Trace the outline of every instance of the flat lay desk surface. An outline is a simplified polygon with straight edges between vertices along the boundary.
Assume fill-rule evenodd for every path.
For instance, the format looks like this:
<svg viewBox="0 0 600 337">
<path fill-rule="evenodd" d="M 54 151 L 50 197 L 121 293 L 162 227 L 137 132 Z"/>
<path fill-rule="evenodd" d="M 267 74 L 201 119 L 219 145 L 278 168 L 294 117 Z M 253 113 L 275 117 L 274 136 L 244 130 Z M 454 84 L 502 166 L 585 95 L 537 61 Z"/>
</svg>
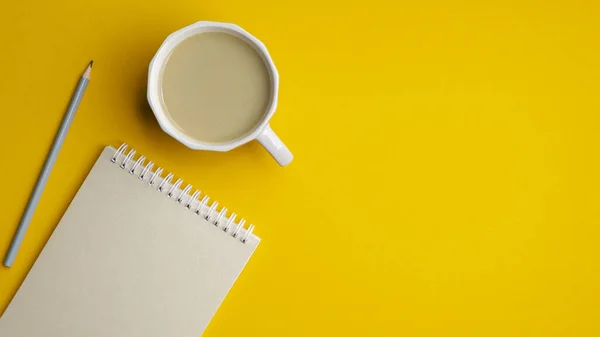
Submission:
<svg viewBox="0 0 600 337">
<path fill-rule="evenodd" d="M 228 336 L 600 336 L 600 154 L 600 43 L 600 4 L 590 1 L 332 1 L 110 1 L 36 1 L 4 3 L 0 16 L 2 35 L 0 98 L 1 102 L 0 143 L 1 210 L 0 253 L 5 253 L 78 77 L 90 58 L 95 60 L 91 83 L 66 140 L 14 267 L 0 269 L 0 313 L 5 309 L 104 145 L 128 144 L 256 224 L 262 244 L 208 328 L 205 337 Z M 271 123 L 296 157 L 290 166 L 282 169 L 254 142 L 229 153 L 192 152 L 161 132 L 145 100 L 147 65 L 164 38 L 172 31 L 199 20 L 235 22 L 265 42 L 281 74 L 280 106 Z"/>
</svg>

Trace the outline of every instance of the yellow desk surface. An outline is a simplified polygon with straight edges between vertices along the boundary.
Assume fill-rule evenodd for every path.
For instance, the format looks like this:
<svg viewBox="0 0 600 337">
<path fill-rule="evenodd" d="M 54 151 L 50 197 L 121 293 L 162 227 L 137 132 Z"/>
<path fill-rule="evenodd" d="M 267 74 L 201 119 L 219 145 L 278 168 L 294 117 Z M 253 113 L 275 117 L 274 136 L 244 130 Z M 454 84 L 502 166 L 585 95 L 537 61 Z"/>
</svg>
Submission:
<svg viewBox="0 0 600 337">
<path fill-rule="evenodd" d="M 0 253 L 4 255 L 78 77 L 90 58 L 95 60 L 91 84 L 70 131 L 14 267 L 0 269 L 0 312 L 5 309 L 104 145 L 126 143 L 209 194 L 256 225 L 263 242 L 206 332 L 205 337 L 230 336 L 600 336 L 600 43 L 600 5 L 594 1 L 315 1 L 184 1 L 47 1 L 5 2 L 0 12 L 1 45 L 0 200 Z M 280 106 L 271 123 L 296 156 L 290 167 L 280 168 L 255 142 L 226 154 L 189 151 L 159 129 L 145 100 L 146 66 L 168 33 L 198 20 L 237 22 L 266 43 L 281 73 Z"/>
</svg>

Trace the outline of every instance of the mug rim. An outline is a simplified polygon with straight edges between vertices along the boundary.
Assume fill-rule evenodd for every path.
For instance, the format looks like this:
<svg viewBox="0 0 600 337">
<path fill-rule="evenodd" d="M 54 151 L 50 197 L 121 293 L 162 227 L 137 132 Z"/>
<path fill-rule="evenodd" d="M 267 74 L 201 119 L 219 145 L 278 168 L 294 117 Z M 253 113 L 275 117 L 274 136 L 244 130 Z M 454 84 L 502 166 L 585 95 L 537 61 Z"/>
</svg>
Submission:
<svg viewBox="0 0 600 337">
<path fill-rule="evenodd" d="M 206 21 L 199 21 L 178 30 L 167 36 L 155 54 L 150 63 L 148 73 L 148 79 L 147 98 L 150 106 L 162 130 L 183 144 L 192 149 L 199 150 L 228 151 L 245 144 L 257 138 L 262 131 L 268 124 L 276 109 L 278 103 L 279 75 L 272 59 L 265 45 L 259 40 L 240 26 L 230 23 Z M 200 141 L 189 136 L 180 130 L 169 119 L 161 101 L 160 84 L 160 75 L 162 67 L 170 53 L 183 39 L 203 31 L 212 31 L 218 31 L 232 33 L 232 35 L 240 35 L 260 53 L 270 73 L 272 85 L 270 103 L 261 122 L 250 132 L 245 136 L 230 142 L 218 143 L 209 143 Z"/>
</svg>

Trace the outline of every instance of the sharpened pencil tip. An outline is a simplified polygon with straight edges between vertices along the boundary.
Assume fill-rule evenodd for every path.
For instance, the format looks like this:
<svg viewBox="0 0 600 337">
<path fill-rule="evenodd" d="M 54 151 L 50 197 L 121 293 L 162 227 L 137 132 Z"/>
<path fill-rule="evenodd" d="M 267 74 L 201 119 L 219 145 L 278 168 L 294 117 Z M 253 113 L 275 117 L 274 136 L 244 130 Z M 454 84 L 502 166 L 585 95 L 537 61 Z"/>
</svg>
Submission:
<svg viewBox="0 0 600 337">
<path fill-rule="evenodd" d="M 89 80 L 92 67 L 93 63 L 93 59 L 89 64 L 87 68 L 85 70 L 82 76 L 82 77 L 87 79 Z"/>
</svg>

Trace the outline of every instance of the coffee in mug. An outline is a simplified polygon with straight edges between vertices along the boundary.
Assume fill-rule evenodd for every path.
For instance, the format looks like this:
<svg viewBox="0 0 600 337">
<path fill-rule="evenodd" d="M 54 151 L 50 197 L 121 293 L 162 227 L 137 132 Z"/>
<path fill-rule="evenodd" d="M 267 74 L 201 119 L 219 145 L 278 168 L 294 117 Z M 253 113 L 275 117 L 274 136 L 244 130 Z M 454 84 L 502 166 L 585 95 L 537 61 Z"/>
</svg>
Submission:
<svg viewBox="0 0 600 337">
<path fill-rule="evenodd" d="M 270 127 L 268 123 L 276 108 L 279 75 L 263 43 L 236 25 L 213 22 L 199 22 L 170 35 L 165 41 L 151 62 L 148 83 L 148 100 L 163 130 L 190 148 L 208 150 L 227 151 L 254 139 L 258 140 L 281 165 L 288 165 L 293 156 Z"/>
<path fill-rule="evenodd" d="M 247 42 L 233 35 L 222 32 L 201 32 L 185 39 L 172 50 L 165 63 L 162 72 L 162 98 L 167 117 L 183 132 L 193 138 L 209 143 L 220 143 L 233 141 L 249 134 L 264 118 L 271 99 L 271 84 L 269 71 L 261 55 Z"/>
</svg>

